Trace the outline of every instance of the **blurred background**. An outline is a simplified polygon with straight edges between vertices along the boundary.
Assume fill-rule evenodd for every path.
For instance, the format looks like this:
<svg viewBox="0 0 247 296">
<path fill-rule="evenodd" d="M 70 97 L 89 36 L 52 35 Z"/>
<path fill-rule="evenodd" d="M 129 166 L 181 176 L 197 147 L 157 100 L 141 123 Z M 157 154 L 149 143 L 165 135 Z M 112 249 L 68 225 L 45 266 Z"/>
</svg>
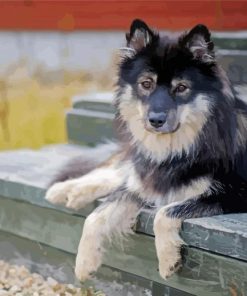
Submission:
<svg viewBox="0 0 247 296">
<path fill-rule="evenodd" d="M 65 118 L 66 110 L 71 107 L 71 98 L 76 95 L 85 95 L 94 93 L 111 92 L 113 87 L 118 48 L 125 45 L 125 34 L 133 18 L 143 18 L 149 25 L 162 31 L 180 31 L 190 28 L 198 23 L 204 23 L 212 30 L 223 63 L 231 78 L 236 85 L 243 85 L 247 80 L 246 54 L 247 50 L 247 1 L 241 1 L 131 1 L 86 1 L 82 0 L 74 1 L 10 0 L 0 2 L 0 149 L 14 149 L 22 147 L 38 148 L 46 144 L 67 142 L 66 133 Z"/>
</svg>

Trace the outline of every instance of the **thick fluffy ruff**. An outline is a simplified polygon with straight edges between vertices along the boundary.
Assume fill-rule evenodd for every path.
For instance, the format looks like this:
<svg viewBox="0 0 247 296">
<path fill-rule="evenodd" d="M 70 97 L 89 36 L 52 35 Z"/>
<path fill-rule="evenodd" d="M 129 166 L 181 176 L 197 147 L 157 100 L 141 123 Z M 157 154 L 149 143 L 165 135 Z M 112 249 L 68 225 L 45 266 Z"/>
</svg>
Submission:
<svg viewBox="0 0 247 296">
<path fill-rule="evenodd" d="M 107 201 L 86 219 L 76 261 L 76 276 L 83 281 L 101 265 L 104 241 L 115 234 L 120 235 L 129 233 L 140 209 L 149 203 L 156 203 L 158 209 L 154 222 L 155 243 L 159 262 L 159 270 L 162 277 L 167 278 L 179 268 L 181 260 L 180 249 L 183 242 L 178 235 L 183 219 L 230 213 L 247 212 L 247 183 L 238 173 L 245 162 L 247 131 L 247 106 L 237 98 L 225 74 L 216 62 L 213 43 L 208 30 L 205 26 L 199 25 L 175 40 L 167 36 L 161 37 L 140 20 L 134 20 L 127 36 L 127 47 L 122 49 L 122 59 L 119 66 L 119 77 L 116 98 L 117 113 L 116 118 L 120 141 L 120 150 L 107 161 L 85 176 L 53 185 L 47 192 L 46 198 L 53 203 L 62 203 L 69 207 L 77 209 L 104 195 L 108 195 Z"/>
</svg>

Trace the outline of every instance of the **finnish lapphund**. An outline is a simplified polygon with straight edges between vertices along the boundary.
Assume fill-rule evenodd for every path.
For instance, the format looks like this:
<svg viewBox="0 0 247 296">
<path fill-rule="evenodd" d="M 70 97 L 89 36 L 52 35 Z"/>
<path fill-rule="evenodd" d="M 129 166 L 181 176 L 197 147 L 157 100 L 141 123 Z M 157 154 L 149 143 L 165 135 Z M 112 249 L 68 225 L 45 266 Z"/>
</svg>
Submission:
<svg viewBox="0 0 247 296">
<path fill-rule="evenodd" d="M 179 268 L 181 260 L 180 250 L 183 242 L 179 235 L 182 221 L 186 219 L 231 213 L 247 212 L 247 183 L 241 175 L 241 165 L 245 163 L 247 132 L 247 121 L 246 104 L 237 95 L 226 75 L 216 60 L 214 46 L 208 28 L 203 25 L 198 25 L 177 37 L 163 36 L 151 29 L 142 20 L 134 20 L 126 36 L 127 44 L 121 51 L 121 60 L 119 64 L 117 88 L 115 97 L 117 133 L 119 137 L 118 147 L 111 157 L 84 175 L 70 180 L 54 183 L 47 192 L 46 199 L 53 203 L 61 203 L 70 208 L 77 209 L 103 196 L 107 196 L 106 200 L 94 211 L 86 219 L 78 250 L 75 271 L 77 277 L 81 280 L 87 279 L 101 264 L 104 251 L 104 242 L 111 236 L 129 233 L 141 209 L 147 205 L 156 204 L 154 224 L 155 244 L 158 258 L 160 275 L 165 279 Z"/>
</svg>

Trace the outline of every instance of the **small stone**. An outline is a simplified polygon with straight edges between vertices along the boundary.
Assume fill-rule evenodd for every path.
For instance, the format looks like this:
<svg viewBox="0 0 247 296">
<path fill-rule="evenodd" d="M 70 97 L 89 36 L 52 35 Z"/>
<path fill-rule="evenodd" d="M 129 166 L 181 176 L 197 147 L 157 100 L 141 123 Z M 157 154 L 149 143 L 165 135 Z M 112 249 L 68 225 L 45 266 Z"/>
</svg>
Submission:
<svg viewBox="0 0 247 296">
<path fill-rule="evenodd" d="M 32 277 L 29 277 L 25 279 L 23 283 L 23 287 L 27 288 L 32 286 L 32 285 L 34 281 Z"/>
<path fill-rule="evenodd" d="M 73 296 L 86 296 L 84 295 L 91 296 L 95 295 L 102 296 L 106 296 L 103 294 L 95 294 L 93 289 L 86 290 L 81 288 L 76 287 L 71 284 L 64 284 L 60 283 L 50 276 L 46 279 L 39 274 L 35 273 L 32 274 L 25 266 L 9 265 L 11 264 L 1 261 L 0 262 L 0 296 Z"/>
<path fill-rule="evenodd" d="M 50 277 L 49 278 L 48 276 L 47 281 L 50 286 L 56 286 L 58 283 L 56 280 Z"/>
<path fill-rule="evenodd" d="M 7 291 L 10 287 L 9 283 L 5 283 L 4 285 L 4 289 L 7 289 Z"/>
<path fill-rule="evenodd" d="M 12 268 L 10 269 L 9 270 L 9 274 L 11 275 L 15 275 L 16 273 L 16 269 Z"/>
<path fill-rule="evenodd" d="M 9 291 L 12 292 L 19 292 L 21 289 L 19 286 L 15 285 L 11 287 Z"/>
</svg>

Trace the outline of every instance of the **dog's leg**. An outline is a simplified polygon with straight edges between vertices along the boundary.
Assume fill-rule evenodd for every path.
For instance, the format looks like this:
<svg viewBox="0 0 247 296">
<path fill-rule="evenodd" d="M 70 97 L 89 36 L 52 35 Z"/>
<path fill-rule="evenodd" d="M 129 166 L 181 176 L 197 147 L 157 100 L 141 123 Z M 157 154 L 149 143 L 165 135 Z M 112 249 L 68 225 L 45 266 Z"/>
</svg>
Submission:
<svg viewBox="0 0 247 296">
<path fill-rule="evenodd" d="M 82 208 L 88 204 L 99 198 L 111 193 L 123 183 L 124 177 L 119 170 L 112 168 L 99 168 L 80 178 L 54 184 L 48 191 L 45 198 L 52 203 L 59 204 L 66 204 L 66 207 L 76 209 Z"/>
<path fill-rule="evenodd" d="M 104 203 L 86 218 L 81 239 L 79 245 L 76 261 L 75 273 L 77 278 L 83 281 L 91 277 L 89 276 L 98 269 L 102 262 L 102 256 L 104 251 L 103 246 L 105 241 L 113 236 L 131 233 L 131 227 L 135 222 L 136 218 L 141 207 L 140 200 L 132 195 L 130 196 L 120 197 L 120 199 L 115 201 L 107 201 Z"/>
<path fill-rule="evenodd" d="M 118 156 L 112 161 L 108 161 L 103 165 L 87 174 L 79 178 L 62 182 L 56 183 L 48 189 L 45 198 L 50 202 L 54 204 L 63 204 L 70 208 L 77 209 L 82 208 L 88 204 L 99 198 L 109 194 L 117 189 L 124 181 L 126 172 L 123 165 L 121 168 L 118 168 Z"/>
<path fill-rule="evenodd" d="M 156 251 L 159 263 L 159 272 L 162 278 L 167 279 L 179 266 L 181 261 L 180 252 L 181 247 L 184 242 L 179 235 L 179 231 L 181 227 L 182 220 L 180 219 L 169 217 L 167 211 L 171 207 L 175 205 L 175 202 L 171 205 L 167 206 L 161 208 L 157 213 L 154 220 L 154 227 L 155 241 Z"/>
<path fill-rule="evenodd" d="M 242 212 L 247 210 L 247 203 L 246 198 L 242 199 L 232 196 L 229 198 L 225 193 L 220 193 L 214 196 L 202 196 L 184 201 L 179 203 L 174 203 L 161 208 L 157 213 L 154 220 L 154 224 L 155 242 L 157 254 L 159 261 L 159 271 L 161 276 L 165 279 L 168 277 L 179 268 L 181 261 L 180 249 L 183 243 L 183 242 L 179 235 L 182 221 L 189 218 L 207 217 L 210 216 L 228 213 Z M 234 201 L 231 201 L 233 197 Z"/>
</svg>

